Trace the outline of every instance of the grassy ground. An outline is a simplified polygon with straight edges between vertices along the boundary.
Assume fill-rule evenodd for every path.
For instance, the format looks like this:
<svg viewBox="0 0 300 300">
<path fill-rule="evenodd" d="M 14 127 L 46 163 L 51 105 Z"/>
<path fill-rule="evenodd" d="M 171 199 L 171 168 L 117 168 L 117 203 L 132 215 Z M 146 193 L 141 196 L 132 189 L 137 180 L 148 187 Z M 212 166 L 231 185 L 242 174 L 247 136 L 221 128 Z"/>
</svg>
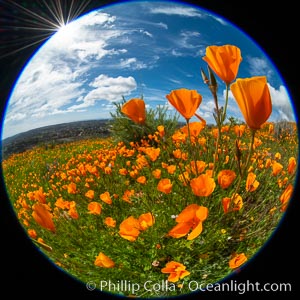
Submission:
<svg viewBox="0 0 300 300">
<path fill-rule="evenodd" d="M 10 199 L 20 222 L 34 243 L 59 267 L 82 282 L 95 284 L 97 288 L 120 295 L 143 297 L 166 297 L 189 293 L 191 289 L 190 282 L 197 282 L 203 286 L 220 281 L 251 258 L 266 242 L 279 224 L 291 195 L 286 194 L 294 184 L 297 153 L 298 143 L 295 124 L 275 124 L 275 131 L 267 125 L 256 134 L 255 148 L 244 176 L 240 176 L 237 157 L 240 157 L 241 168 L 245 168 L 245 161 L 249 150 L 250 134 L 247 129 L 241 137 L 237 139 L 236 128 L 224 126 L 217 158 L 214 160 L 216 132 L 213 128 L 204 128 L 198 136 L 188 140 L 172 133 L 165 134 L 161 128 L 139 143 L 116 143 L 109 138 L 88 140 L 40 147 L 11 156 L 2 162 L 3 172 Z M 170 234 L 178 223 L 178 215 L 192 203 L 208 210 L 207 218 L 185 216 L 185 223 L 180 236 Z M 167 264 L 172 262 L 182 264 L 188 273 L 174 280 L 169 277 L 171 273 L 165 273 Z M 217 179 L 221 170 L 232 170 L 236 176 L 227 188 Z M 199 195 L 191 185 L 192 179 L 197 179 L 203 174 L 202 180 L 213 179 L 202 184 L 206 193 Z M 223 200 L 237 194 L 241 197 L 241 201 L 226 206 Z M 189 234 L 201 221 L 202 231 L 194 238 L 189 240 Z M 249 186 L 248 173 L 255 173 L 256 177 Z M 234 146 L 237 140 L 239 145 L 238 149 Z M 169 184 L 161 179 L 170 180 Z M 104 253 L 104 258 L 97 255 Z"/>
</svg>

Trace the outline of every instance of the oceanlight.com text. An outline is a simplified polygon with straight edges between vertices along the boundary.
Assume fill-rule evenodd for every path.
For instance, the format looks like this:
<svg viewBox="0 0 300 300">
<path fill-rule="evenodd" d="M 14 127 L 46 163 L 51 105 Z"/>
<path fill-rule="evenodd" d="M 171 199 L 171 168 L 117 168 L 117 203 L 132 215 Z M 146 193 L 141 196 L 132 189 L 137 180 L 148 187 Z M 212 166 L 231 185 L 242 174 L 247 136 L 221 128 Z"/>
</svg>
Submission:
<svg viewBox="0 0 300 300">
<path fill-rule="evenodd" d="M 191 292 L 201 291 L 212 292 L 235 292 L 239 294 L 243 294 L 247 292 L 292 292 L 292 287 L 291 283 L 269 283 L 251 282 L 248 280 L 245 282 L 239 282 L 235 280 L 230 280 L 232 281 L 210 284 L 206 284 L 195 281 L 183 282 L 180 285 L 180 290 L 187 290 Z M 119 293 L 129 292 L 134 295 L 139 292 L 165 292 L 178 290 L 178 285 L 164 280 L 157 282 L 149 280 L 143 283 L 137 283 L 127 280 L 120 280 L 116 281 L 106 280 L 101 280 L 98 284 L 94 281 L 90 281 L 86 284 L 86 288 L 91 291 L 97 289 L 101 291 L 106 291 L 115 293 Z"/>
</svg>

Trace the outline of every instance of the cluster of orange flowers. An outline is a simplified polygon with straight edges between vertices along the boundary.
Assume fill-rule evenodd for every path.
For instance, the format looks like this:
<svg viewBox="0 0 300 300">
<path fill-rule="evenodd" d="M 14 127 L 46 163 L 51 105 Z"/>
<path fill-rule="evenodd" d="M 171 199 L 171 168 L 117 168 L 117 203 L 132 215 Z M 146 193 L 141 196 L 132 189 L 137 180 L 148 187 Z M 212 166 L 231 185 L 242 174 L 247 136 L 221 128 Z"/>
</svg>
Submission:
<svg viewBox="0 0 300 300">
<path fill-rule="evenodd" d="M 251 147 L 259 147 L 259 141 L 254 135 L 268 119 L 272 111 L 272 104 L 266 76 L 256 76 L 249 78 L 239 78 L 235 81 L 242 59 L 240 49 L 232 44 L 223 46 L 208 46 L 203 60 L 207 62 L 210 72 L 210 79 L 202 72 L 204 82 L 208 85 L 215 97 L 217 114 L 219 113 L 216 93 L 217 85 L 213 77 L 211 70 L 229 87 L 240 109 L 249 128 L 253 131 L 253 143 Z M 188 136 L 193 144 L 206 123 L 196 112 L 202 101 L 202 96 L 196 90 L 180 89 L 171 91 L 166 97 L 171 105 L 185 118 L 187 125 L 173 135 L 173 142 L 184 142 Z M 169 236 L 179 238 L 188 234 L 192 230 L 187 239 L 191 240 L 197 237 L 202 231 L 202 222 L 209 216 L 207 207 L 191 204 L 180 213 L 176 219 L 177 225 L 169 232 Z M 186 185 L 188 181 L 194 195 L 206 197 L 212 194 L 216 186 L 211 170 L 207 170 L 205 174 L 201 174 L 190 180 L 186 171 L 183 176 Z M 122 112 L 134 122 L 145 125 L 146 119 L 145 105 L 143 100 L 134 98 L 128 101 L 122 108 Z M 232 196 L 223 198 L 222 202 L 224 213 L 236 210 L 240 210 L 243 206 L 243 198 L 235 191 Z M 189 274 L 184 266 L 176 262 L 170 262 L 162 272 L 171 273 L 168 281 L 175 281 Z M 237 176 L 234 171 L 228 169 L 219 171 L 217 178 L 218 183 L 222 189 L 227 189 L 233 183 Z M 256 179 L 256 175 L 249 170 L 246 181 L 246 191 L 251 192 L 255 191 L 260 184 Z M 160 179 L 157 189 L 164 193 L 170 193 L 172 189 L 172 184 L 169 178 Z M 282 210 L 286 209 L 286 204 L 292 193 L 292 185 L 289 185 L 280 197 L 282 204 Z M 222 124 L 226 116 L 219 114 L 216 119 L 218 128 L 215 132 L 216 137 L 226 130 Z M 229 266 L 233 268 L 243 263 L 248 259 L 243 254 L 237 256 L 230 261 Z M 192 161 L 197 170 L 196 174 L 202 173 L 206 165 L 206 162 Z M 274 177 L 282 171 L 283 166 L 275 161 L 272 165 Z M 234 129 L 238 138 L 242 137 L 246 125 L 236 125 Z M 185 158 L 178 148 L 174 153 L 175 158 Z M 288 169 L 294 172 L 295 160 L 291 158 Z M 201 121 L 199 122 L 189 122 L 194 115 Z M 237 150 L 240 151 L 240 140 L 237 140 Z M 199 143 L 205 145 L 205 141 Z"/>
<path fill-rule="evenodd" d="M 222 81 L 227 85 L 231 84 L 230 88 L 249 128 L 257 130 L 260 129 L 261 125 L 267 121 L 272 111 L 272 105 L 270 93 L 268 86 L 266 76 L 256 76 L 249 78 L 238 78 L 236 82 L 232 83 L 236 78 L 239 68 L 240 63 L 242 60 L 240 49 L 232 45 L 225 45 L 223 46 L 209 46 L 206 50 L 206 54 L 203 58 Z M 168 100 L 183 117 L 188 121 L 194 116 L 202 101 L 202 96 L 195 90 L 182 89 L 174 90 L 166 96 Z M 139 124 L 144 124 L 146 120 L 145 104 L 142 99 L 135 98 L 128 101 L 122 108 L 122 112 L 133 121 Z"/>
<path fill-rule="evenodd" d="M 287 175 L 294 175 L 297 163 L 295 157 L 290 157 L 287 168 L 280 163 L 281 155 L 277 152 L 272 160 L 267 153 L 252 153 L 251 150 L 260 148 L 263 141 L 253 135 L 265 125 L 272 111 L 271 99 L 266 78 L 262 76 L 242 79 L 235 79 L 242 59 L 239 48 L 231 45 L 207 47 L 204 60 L 212 71 L 222 80 L 231 91 L 253 136 L 251 147 L 241 141 L 247 125 L 236 125 L 232 128 L 223 124 L 224 118 L 223 110 L 215 110 L 220 114 L 217 118 L 218 126 L 209 133 L 213 138 L 216 149 L 213 162 L 207 162 L 193 157 L 194 146 L 202 153 L 207 153 L 207 136 L 199 136 L 206 125 L 205 120 L 196 112 L 202 102 L 202 97 L 196 90 L 180 89 L 171 91 L 166 97 L 169 102 L 186 120 L 186 124 L 171 136 L 172 149 L 170 153 L 173 158 L 167 162 L 158 160 L 166 149 L 164 142 L 165 129 L 163 125 L 158 126 L 156 132 L 147 137 L 157 142 L 155 147 L 145 139 L 138 143 L 131 142 L 130 146 L 120 143 L 112 148 L 98 149 L 91 153 L 83 152 L 71 158 L 61 170 L 54 170 L 51 174 L 47 193 L 40 187 L 36 185 L 34 190 L 21 194 L 15 205 L 20 208 L 19 217 L 26 226 L 30 227 L 30 214 L 37 224 L 54 233 L 56 232 L 55 220 L 64 217 L 78 220 L 84 212 L 88 215 L 103 215 L 106 207 L 112 208 L 116 199 L 126 202 L 125 205 L 132 205 L 137 197 L 143 194 L 143 189 L 150 181 L 164 197 L 172 194 L 178 183 L 191 191 L 193 199 L 208 198 L 217 190 L 228 193 L 228 197 L 220 197 L 221 210 L 226 214 L 241 210 L 244 206 L 242 195 L 239 191 L 241 180 L 245 174 L 244 190 L 250 194 L 261 187 L 260 179 L 255 173 L 254 164 L 261 170 L 267 170 L 271 176 L 278 179 L 278 187 L 283 190 L 279 198 L 281 205 L 281 211 L 285 211 L 293 192 L 293 185 L 289 183 Z M 204 222 L 209 218 L 209 203 L 205 206 L 193 203 L 186 206 L 175 218 L 176 224 L 165 235 L 175 239 L 185 238 L 189 241 L 196 239 L 203 231 Z M 135 242 L 142 232 L 155 225 L 155 219 L 152 211 L 136 216 L 131 215 L 121 220 L 110 212 L 104 219 L 104 224 L 112 230 L 118 225 L 118 236 L 130 242 Z M 142 126 L 147 125 L 146 105 L 143 99 L 135 98 L 126 102 L 122 107 L 121 112 L 135 123 Z M 221 134 L 226 141 L 230 129 L 236 134 L 236 159 L 241 169 L 233 172 L 228 149 L 221 149 L 218 144 Z M 182 263 L 173 260 L 168 262 L 161 272 L 169 275 L 168 281 L 175 282 L 191 274 Z M 103 268 L 115 268 L 115 261 L 100 251 L 93 264 Z M 236 253 L 229 259 L 229 268 L 236 269 L 247 261 L 247 255 L 242 252 Z M 118 185 L 117 189 L 109 191 L 104 184 L 99 188 L 100 180 L 114 177 L 114 181 L 122 180 L 122 185 Z M 204 74 L 204 80 L 214 94 L 217 88 L 211 73 L 208 79 Z M 87 204 L 78 208 L 75 200 L 66 200 L 69 196 L 76 200 L 76 195 L 82 195 Z M 252 165 L 248 168 L 248 164 L 240 161 L 241 152 L 249 150 L 249 161 Z M 37 239 L 35 229 L 29 228 L 28 233 L 32 238 Z M 194 115 L 199 121 L 189 122 Z M 273 133 L 274 128 L 269 124 L 269 133 Z M 145 171 L 155 164 L 155 168 L 151 169 L 151 173 Z M 238 187 L 232 194 L 231 187 Z M 52 207 L 49 199 L 55 199 Z M 136 186 L 128 188 L 133 181 Z M 221 153 L 226 157 L 221 162 Z M 119 159 L 126 163 L 120 166 Z M 217 168 L 218 162 L 222 167 Z M 44 245 L 43 240 L 38 241 Z"/>
<path fill-rule="evenodd" d="M 153 226 L 154 222 L 154 217 L 150 212 L 140 215 L 138 219 L 137 219 L 132 216 L 131 216 L 126 219 L 120 224 L 120 228 L 119 233 L 121 237 L 132 242 L 136 240 L 140 233 L 140 232 L 145 230 L 149 227 Z"/>
</svg>

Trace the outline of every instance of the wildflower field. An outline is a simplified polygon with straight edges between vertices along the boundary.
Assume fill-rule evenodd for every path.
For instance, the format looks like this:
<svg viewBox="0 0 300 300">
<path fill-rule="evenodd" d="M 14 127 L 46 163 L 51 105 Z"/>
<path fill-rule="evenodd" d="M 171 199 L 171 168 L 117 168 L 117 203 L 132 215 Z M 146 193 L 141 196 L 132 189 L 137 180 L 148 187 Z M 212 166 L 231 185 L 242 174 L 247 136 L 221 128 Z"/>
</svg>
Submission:
<svg viewBox="0 0 300 300">
<path fill-rule="evenodd" d="M 241 56 L 238 48 L 231 45 L 208 47 L 204 60 L 208 63 L 208 75 L 202 70 L 203 81 L 211 91 L 216 105 L 214 113 L 216 125 L 209 127 L 197 111 L 202 102 L 202 96 L 195 90 L 180 89 L 172 91 L 166 97 L 169 102 L 187 122 L 181 126 L 176 118 L 168 118 L 164 109 L 146 110 L 145 99 L 130 99 L 116 105 L 116 111 L 112 114 L 111 137 L 38 147 L 12 156 L 2 162 L 2 166 L 8 194 L 20 222 L 32 240 L 53 263 L 85 284 L 93 281 L 98 289 L 119 295 L 142 297 L 167 297 L 190 293 L 191 289 L 188 283 L 194 281 L 204 286 L 218 282 L 246 263 L 268 240 L 283 216 L 293 193 L 297 167 L 298 147 L 298 136 L 296 124 L 285 122 L 267 122 L 272 110 L 272 104 L 265 76 L 236 80 Z M 240 122 L 226 115 L 226 108 L 230 89 L 246 121 Z M 218 107 L 216 74 L 225 85 L 227 93 L 225 107 Z M 104 280 L 112 285 L 99 284 Z M 190 122 L 195 115 L 198 121 Z"/>
</svg>

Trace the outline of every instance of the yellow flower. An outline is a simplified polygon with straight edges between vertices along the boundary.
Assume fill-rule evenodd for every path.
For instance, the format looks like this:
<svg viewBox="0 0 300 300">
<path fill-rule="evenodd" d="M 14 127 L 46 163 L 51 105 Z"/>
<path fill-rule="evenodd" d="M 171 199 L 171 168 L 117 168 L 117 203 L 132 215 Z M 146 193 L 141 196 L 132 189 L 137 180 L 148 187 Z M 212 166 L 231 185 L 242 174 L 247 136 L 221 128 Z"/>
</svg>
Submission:
<svg viewBox="0 0 300 300">
<path fill-rule="evenodd" d="M 232 84 L 230 88 L 233 95 L 242 113 L 247 124 L 250 128 L 255 130 L 260 128 L 263 123 L 267 121 L 272 111 L 272 105 L 270 93 L 268 86 L 266 76 L 254 76 L 254 77 L 242 79 L 238 79 Z"/>
<path fill-rule="evenodd" d="M 227 45 L 217 46 L 213 45 L 206 48 L 206 56 L 203 57 L 203 60 L 207 62 L 210 68 L 214 71 L 217 76 L 227 84 L 229 84 L 236 78 L 241 60 L 242 62 L 241 52 L 239 48 L 233 45 Z"/>
</svg>

